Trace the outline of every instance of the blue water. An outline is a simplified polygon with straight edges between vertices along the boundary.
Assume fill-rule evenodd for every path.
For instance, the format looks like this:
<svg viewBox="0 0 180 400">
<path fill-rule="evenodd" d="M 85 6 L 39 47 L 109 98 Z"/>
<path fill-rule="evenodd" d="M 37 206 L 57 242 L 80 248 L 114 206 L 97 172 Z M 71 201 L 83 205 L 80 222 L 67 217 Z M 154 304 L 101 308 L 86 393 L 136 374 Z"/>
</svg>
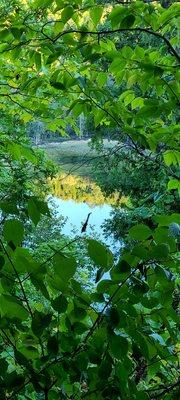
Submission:
<svg viewBox="0 0 180 400">
<path fill-rule="evenodd" d="M 100 205 L 90 205 L 86 203 L 79 203 L 72 200 L 63 200 L 59 198 L 53 196 L 53 207 L 58 214 L 66 218 L 66 222 L 61 231 L 64 234 L 71 237 L 81 234 L 81 229 L 84 222 L 85 222 L 89 212 L 91 212 L 86 232 L 86 236 L 92 237 L 97 239 L 109 246 L 113 250 L 118 250 L 121 246 L 120 242 L 114 242 L 114 239 L 110 237 L 106 238 L 103 229 L 103 224 L 105 220 L 111 216 L 112 207 L 106 204 Z"/>
</svg>

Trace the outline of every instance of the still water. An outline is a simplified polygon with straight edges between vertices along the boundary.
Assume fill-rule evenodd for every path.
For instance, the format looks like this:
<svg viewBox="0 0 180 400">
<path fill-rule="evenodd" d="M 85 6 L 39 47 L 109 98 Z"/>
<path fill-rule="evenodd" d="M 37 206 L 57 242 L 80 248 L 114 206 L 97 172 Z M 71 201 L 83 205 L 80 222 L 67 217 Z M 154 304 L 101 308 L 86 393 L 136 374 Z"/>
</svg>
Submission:
<svg viewBox="0 0 180 400">
<path fill-rule="evenodd" d="M 110 205 L 106 204 L 100 205 L 96 205 L 88 204 L 84 202 L 76 202 L 70 199 L 68 200 L 64 200 L 53 196 L 53 207 L 58 214 L 66 218 L 65 226 L 62 229 L 62 233 L 71 237 L 75 236 L 80 234 L 83 223 L 85 222 L 89 212 L 91 212 L 86 232 L 86 236 L 90 236 L 94 238 L 98 239 L 109 246 L 112 250 L 117 251 L 121 246 L 120 241 L 119 243 L 115 242 L 111 237 L 106 238 L 103 229 L 103 224 L 106 219 L 110 218 L 112 209 Z"/>
</svg>

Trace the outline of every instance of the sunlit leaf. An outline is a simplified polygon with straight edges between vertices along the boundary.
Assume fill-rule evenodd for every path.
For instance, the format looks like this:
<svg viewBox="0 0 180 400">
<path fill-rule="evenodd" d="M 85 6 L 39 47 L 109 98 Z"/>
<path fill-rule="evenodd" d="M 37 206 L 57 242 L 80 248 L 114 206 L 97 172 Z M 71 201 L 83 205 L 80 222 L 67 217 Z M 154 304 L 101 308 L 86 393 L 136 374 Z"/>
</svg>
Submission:
<svg viewBox="0 0 180 400">
<path fill-rule="evenodd" d="M 98 241 L 91 239 L 89 239 L 87 240 L 88 244 L 88 252 L 90 257 L 94 262 L 96 265 L 101 267 L 105 270 L 109 270 L 113 263 L 113 255 L 109 249 Z"/>
<path fill-rule="evenodd" d="M 152 234 L 152 233 L 149 227 L 145 225 L 141 224 L 140 224 L 133 227 L 129 230 L 129 234 L 133 239 L 138 240 L 145 240 L 151 236 Z"/>
</svg>

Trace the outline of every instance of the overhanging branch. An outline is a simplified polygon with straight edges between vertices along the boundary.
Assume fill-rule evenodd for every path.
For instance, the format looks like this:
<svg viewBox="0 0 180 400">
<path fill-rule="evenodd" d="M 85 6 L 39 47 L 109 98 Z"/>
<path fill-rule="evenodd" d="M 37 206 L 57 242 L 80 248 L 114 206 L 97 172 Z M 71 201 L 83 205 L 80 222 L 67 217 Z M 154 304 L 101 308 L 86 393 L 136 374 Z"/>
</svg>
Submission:
<svg viewBox="0 0 180 400">
<path fill-rule="evenodd" d="M 113 30 L 90 31 L 82 30 L 71 29 L 60 33 L 53 39 L 52 38 L 52 42 L 55 42 L 62 37 L 67 34 L 74 33 L 84 35 L 95 35 L 99 37 L 123 32 L 135 32 L 146 33 L 146 34 L 154 36 L 164 41 L 170 53 L 175 56 L 179 63 L 180 61 L 180 56 L 171 44 L 169 40 L 163 35 L 158 32 L 153 31 L 147 28 L 136 27 L 134 28 L 120 28 Z"/>
</svg>

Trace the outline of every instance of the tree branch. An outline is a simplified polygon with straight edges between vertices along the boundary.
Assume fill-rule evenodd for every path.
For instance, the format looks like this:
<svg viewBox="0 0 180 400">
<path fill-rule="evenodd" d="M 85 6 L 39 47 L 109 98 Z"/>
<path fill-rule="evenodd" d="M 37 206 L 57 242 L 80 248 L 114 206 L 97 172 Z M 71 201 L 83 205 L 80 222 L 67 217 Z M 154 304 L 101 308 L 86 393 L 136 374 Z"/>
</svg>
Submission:
<svg viewBox="0 0 180 400">
<path fill-rule="evenodd" d="M 161 393 L 154 394 L 152 395 L 152 399 L 155 399 L 164 395 L 167 393 L 171 392 L 172 390 L 180 385 L 180 378 L 178 381 L 169 386 L 164 387 L 164 389 L 165 390 L 161 391 Z M 160 389 L 151 389 L 154 390 L 155 391 L 163 389 L 163 388 L 158 388 Z M 151 390 L 147 390 L 147 392 L 149 392 L 152 390 L 150 389 Z"/>
<path fill-rule="evenodd" d="M 180 56 L 171 44 L 169 40 L 163 35 L 158 32 L 153 31 L 147 28 L 143 28 L 138 27 L 134 28 L 121 28 L 113 30 L 90 31 L 82 30 L 71 29 L 60 33 L 53 39 L 50 41 L 55 42 L 60 38 L 67 34 L 74 33 L 80 34 L 83 35 L 94 35 L 101 36 L 124 32 L 135 32 L 146 33 L 146 34 L 154 36 L 164 41 L 170 53 L 175 56 L 175 57 L 180 63 Z"/>
</svg>

